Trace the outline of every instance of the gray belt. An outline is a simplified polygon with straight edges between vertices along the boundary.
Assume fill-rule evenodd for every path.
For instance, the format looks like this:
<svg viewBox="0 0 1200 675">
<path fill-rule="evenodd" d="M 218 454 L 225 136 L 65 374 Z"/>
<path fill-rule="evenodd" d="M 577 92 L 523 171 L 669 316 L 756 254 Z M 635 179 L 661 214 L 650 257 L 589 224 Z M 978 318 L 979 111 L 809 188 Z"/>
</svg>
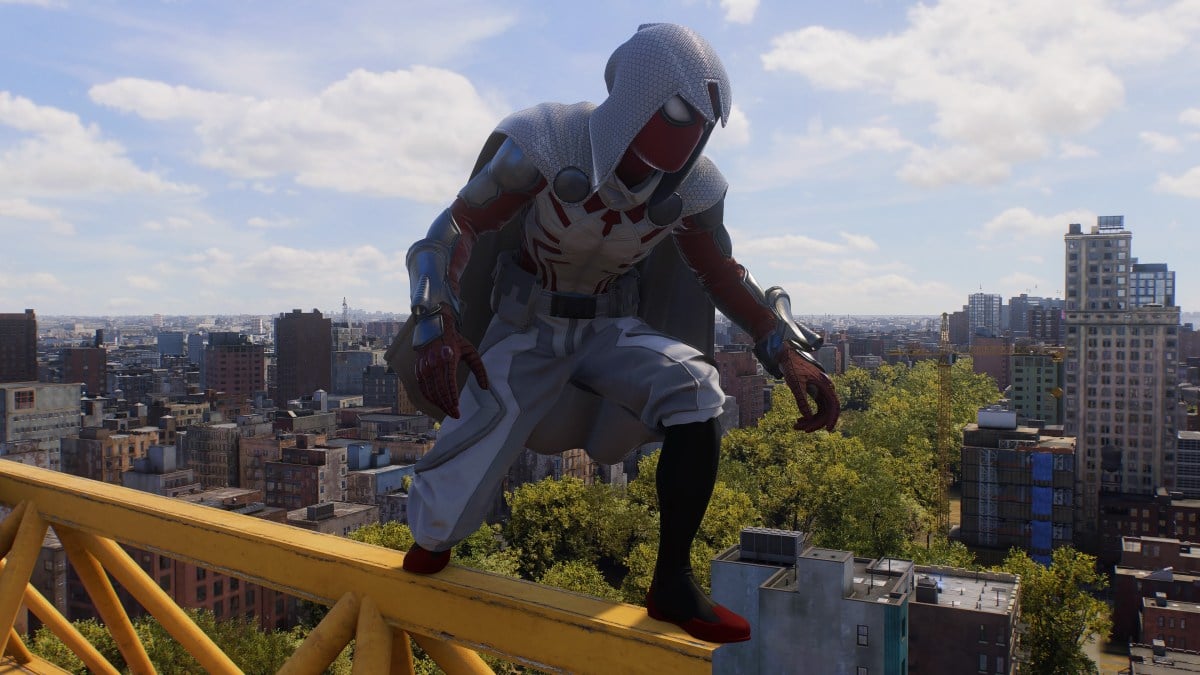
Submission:
<svg viewBox="0 0 1200 675">
<path fill-rule="evenodd" d="M 610 316 L 610 306 L 620 305 L 612 301 L 612 297 L 606 293 L 601 295 L 587 295 L 546 291 L 542 290 L 538 292 L 533 311 L 538 314 L 563 318 L 590 319 L 600 316 Z M 617 313 L 616 316 L 622 316 L 626 313 Z"/>
<path fill-rule="evenodd" d="M 580 319 L 628 316 L 636 314 L 638 304 L 637 271 L 631 271 L 614 280 L 605 294 L 592 295 L 547 291 L 537 287 L 536 278 L 518 265 L 509 255 L 501 255 L 494 273 L 493 310 L 517 325 L 527 325 L 529 318 L 535 315 Z M 514 309 L 525 316 L 519 317 L 514 315 Z M 513 304 L 524 306 L 519 311 Z"/>
</svg>

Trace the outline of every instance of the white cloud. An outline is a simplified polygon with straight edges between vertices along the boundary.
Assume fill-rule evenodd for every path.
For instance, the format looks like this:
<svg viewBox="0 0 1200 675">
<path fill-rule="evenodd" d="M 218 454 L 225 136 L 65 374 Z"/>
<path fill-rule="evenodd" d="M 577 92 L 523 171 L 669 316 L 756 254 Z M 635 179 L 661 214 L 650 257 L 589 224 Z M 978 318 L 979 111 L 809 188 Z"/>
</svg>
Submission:
<svg viewBox="0 0 1200 675">
<path fill-rule="evenodd" d="M 724 18 L 727 21 L 735 23 L 747 24 L 752 22 L 759 4 L 759 0 L 720 0 L 720 6 L 725 12 Z"/>
<path fill-rule="evenodd" d="M 1200 166 L 1196 166 L 1179 176 L 1172 176 L 1165 174 L 1160 174 L 1155 186 L 1158 191 L 1182 196 L 1200 199 Z"/>
<path fill-rule="evenodd" d="M 215 14 L 197 19 L 176 11 L 146 11 L 135 3 L 107 3 L 89 16 L 109 24 L 121 38 L 110 45 L 115 57 L 146 62 L 186 83 L 205 89 L 245 93 L 257 96 L 303 96 L 358 67 L 370 64 L 439 64 L 471 54 L 482 42 L 508 31 L 521 17 L 510 8 L 476 0 L 455 1 L 452 6 L 423 8 L 407 3 L 368 1 L 364 2 L 314 3 L 281 16 L 277 9 L 262 3 L 239 3 L 236 11 L 218 20 Z"/>
<path fill-rule="evenodd" d="M 53 208 L 37 205 L 21 198 L 11 199 L 0 198 L 0 220 L 9 219 L 30 223 L 45 223 L 49 225 L 53 233 L 61 235 L 72 235 L 76 232 L 74 225 L 64 219 L 60 211 Z"/>
<path fill-rule="evenodd" d="M 867 235 L 857 235 L 843 232 L 839 234 L 845 241 L 847 246 L 853 249 L 863 251 L 874 251 L 879 249 L 878 244 Z"/>
<path fill-rule="evenodd" d="M 868 236 L 842 232 L 838 235 L 843 239 L 843 243 L 821 240 L 803 235 L 790 235 L 754 238 L 739 238 L 734 245 L 735 255 L 749 254 L 754 255 L 768 255 L 786 252 L 793 256 L 798 255 L 810 256 L 848 253 L 852 251 L 871 251 L 878 250 L 878 245 Z"/>
<path fill-rule="evenodd" d="M 751 136 L 750 122 L 744 112 L 738 105 L 734 104 L 731 108 L 729 119 L 725 127 L 715 130 L 706 148 L 717 149 L 734 148 L 743 147 L 749 144 Z"/>
<path fill-rule="evenodd" d="M 1148 131 L 1139 132 L 1139 139 L 1147 146 L 1155 152 L 1168 153 L 1179 152 L 1182 148 L 1180 141 L 1176 137 L 1156 132 Z"/>
<path fill-rule="evenodd" d="M 126 275 L 126 283 L 131 287 L 143 290 L 155 291 L 161 289 L 161 283 L 157 280 L 148 276 L 142 275 Z"/>
<path fill-rule="evenodd" d="M 247 224 L 249 227 L 257 229 L 280 229 L 290 227 L 296 224 L 294 219 L 277 217 L 275 218 L 267 218 L 256 216 L 248 219 Z"/>
<path fill-rule="evenodd" d="M 77 197 L 82 194 L 143 192 L 150 193 L 180 193 L 193 191 L 193 188 L 169 182 L 157 174 L 140 169 L 127 157 L 123 145 L 104 138 L 97 126 L 83 124 L 77 115 L 48 106 L 39 106 L 31 100 L 0 90 L 0 126 L 18 131 L 19 140 L 6 146 L 0 144 L 0 194 Z"/>
<path fill-rule="evenodd" d="M 796 178 L 826 173 L 830 167 L 858 154 L 876 150 L 890 153 L 913 148 L 913 144 L 905 139 L 896 128 L 881 126 L 871 126 L 854 129 L 835 127 L 826 130 L 819 120 L 812 120 L 805 134 L 776 134 L 772 139 L 769 155 L 756 158 L 740 167 L 744 179 L 738 186 L 744 190 L 763 189 L 788 184 Z"/>
<path fill-rule="evenodd" d="M 142 228 L 152 231 L 180 231 L 192 229 L 195 225 L 192 221 L 186 218 L 178 216 L 169 216 L 160 220 L 145 221 Z"/>
<path fill-rule="evenodd" d="M 10 274 L 0 271 L 0 290 L 17 290 L 32 293 L 56 293 L 68 291 L 68 287 L 53 274 L 44 272 L 37 272 L 30 274 Z"/>
<path fill-rule="evenodd" d="M 1045 280 L 1035 275 L 1025 272 L 1017 271 L 1006 275 L 999 279 L 999 292 L 1006 297 L 1012 297 L 1024 293 L 1031 293 L 1035 294 L 1038 289 L 1049 288 Z"/>
<path fill-rule="evenodd" d="M 844 313 L 846 307 L 853 307 L 856 314 L 928 314 L 931 307 L 954 307 L 962 304 L 962 291 L 940 281 L 918 280 L 899 273 L 876 273 L 837 279 L 829 283 L 814 282 L 812 276 L 788 281 L 782 284 L 794 298 L 793 309 L 801 314 Z"/>
<path fill-rule="evenodd" d="M 1189 108 L 1181 113 L 1179 117 L 1180 122 L 1193 125 L 1200 125 L 1200 108 Z"/>
<path fill-rule="evenodd" d="M 983 241 L 992 242 L 997 240 L 1018 241 L 1037 238 L 1060 237 L 1066 233 L 1068 225 L 1072 223 L 1084 223 L 1095 220 L 1095 214 L 1085 210 L 1073 210 L 1049 216 L 1038 215 L 1024 207 L 1015 207 L 1006 210 L 972 233 Z"/>
<path fill-rule="evenodd" d="M 812 26 L 777 36 L 761 59 L 768 70 L 798 72 L 819 88 L 845 91 L 863 90 L 890 98 L 893 103 L 931 106 L 935 114 L 930 126 L 934 141 L 913 151 L 900 176 L 913 184 L 935 186 L 953 183 L 995 183 L 1009 178 L 1013 164 L 1048 157 L 1054 139 L 1091 130 L 1124 102 L 1124 85 L 1116 71 L 1126 65 L 1156 62 L 1184 48 L 1200 23 L 1200 12 L 1194 2 L 1181 1 L 1161 9 L 1116 9 L 1101 0 L 1080 0 L 1068 3 L 1046 3 L 1041 0 L 944 0 L 934 5 L 918 5 L 909 11 L 907 30 L 876 38 L 862 38 L 844 31 Z"/>
<path fill-rule="evenodd" d="M 1063 159 L 1078 159 L 1095 157 L 1099 155 L 1098 151 L 1090 147 L 1084 145 L 1064 141 L 1060 142 L 1060 150 L 1059 157 Z"/>
<path fill-rule="evenodd" d="M 400 197 L 438 203 L 457 191 L 484 141 L 501 115 L 464 76 L 442 69 L 419 66 L 410 69 L 378 73 L 358 69 L 309 98 L 252 98 L 128 78 L 93 87 L 90 93 L 95 102 L 155 120 L 182 120 L 191 122 L 204 147 L 197 161 L 245 180 L 289 176 L 302 185 L 354 193 Z"/>
<path fill-rule="evenodd" d="M 306 250 L 283 246 L 272 246 L 264 250 L 251 254 L 242 263 L 243 268 L 260 275 L 267 280 L 266 284 L 269 288 L 314 291 L 326 291 L 332 282 L 340 288 L 345 287 L 367 288 L 377 283 L 379 277 L 395 277 L 395 270 L 389 268 L 396 262 L 373 246 L 365 246 L 328 252 Z"/>
</svg>

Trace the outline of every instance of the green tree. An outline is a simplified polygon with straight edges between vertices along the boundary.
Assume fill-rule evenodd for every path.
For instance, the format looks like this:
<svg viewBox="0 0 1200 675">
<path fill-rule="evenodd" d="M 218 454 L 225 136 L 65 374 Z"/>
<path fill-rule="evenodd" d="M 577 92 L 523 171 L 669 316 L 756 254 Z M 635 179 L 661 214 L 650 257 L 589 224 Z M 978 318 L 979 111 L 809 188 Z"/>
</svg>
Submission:
<svg viewBox="0 0 1200 675">
<path fill-rule="evenodd" d="M 743 518 L 742 526 L 758 522 L 770 527 L 803 531 L 818 545 L 855 551 L 861 555 L 901 555 L 909 546 L 912 539 L 929 526 L 931 501 L 937 484 L 929 449 L 918 442 L 901 445 L 897 454 L 836 433 L 798 434 L 791 427 L 797 413 L 795 402 L 786 387 L 777 387 L 773 393 L 773 407 L 755 428 L 731 430 L 723 442 L 723 462 L 732 466 L 728 473 L 741 482 L 740 491 L 750 497 L 760 519 Z"/>
<path fill-rule="evenodd" d="M 365 543 L 401 551 L 407 551 L 413 545 L 414 540 L 408 525 L 393 521 L 382 524 L 374 523 L 357 529 L 347 534 L 348 538 Z"/>
<path fill-rule="evenodd" d="M 1106 587 L 1108 579 L 1097 571 L 1095 558 L 1065 546 L 1053 551 L 1051 566 L 1045 567 L 1032 560 L 1025 552 L 1016 550 L 1011 552 L 1002 566 L 1003 571 L 1020 575 L 1021 617 L 1030 627 L 1022 638 L 1022 645 L 1031 652 L 1027 672 L 1037 675 L 1071 675 L 1097 672 L 1097 666 L 1085 653 L 1084 646 L 1092 636 L 1106 636 L 1112 627 L 1108 606 L 1091 594 Z"/>
<path fill-rule="evenodd" d="M 47 627 L 43 626 L 36 630 L 28 645 L 31 652 L 67 671 L 81 674 L 89 672 L 80 659 L 55 635 Z M 113 638 L 105 626 L 95 619 L 72 622 L 76 629 L 118 670 L 124 670 L 125 662 Z"/>
<path fill-rule="evenodd" d="M 618 601 L 622 599 L 621 593 L 607 582 L 601 572 L 595 565 L 577 560 L 556 563 L 539 579 L 539 583 L 598 597 Z"/>
<path fill-rule="evenodd" d="M 507 576 L 517 576 L 516 552 L 503 549 L 499 527 L 485 524 L 454 547 L 454 560 L 458 564 L 480 570 Z M 383 524 L 370 524 L 348 533 L 348 537 L 354 540 L 400 551 L 407 551 L 413 545 L 414 541 L 410 528 L 406 524 L 390 521 Z M 317 621 L 325 612 L 317 612 Z"/>
<path fill-rule="evenodd" d="M 240 617 L 218 621 L 210 611 L 187 610 L 192 620 L 240 668 L 249 675 L 275 673 L 309 633 L 307 628 L 298 627 L 290 631 L 261 632 L 255 622 Z M 166 674 L 203 672 L 200 664 L 150 615 L 133 621 L 135 630 L 157 672 Z M 30 643 L 30 651 L 72 673 L 88 673 L 82 662 L 52 633 L 44 627 L 36 631 Z M 83 620 L 73 624 L 117 670 L 126 670 L 126 665 L 108 630 L 96 620 Z M 336 674 L 347 674 L 351 671 L 350 648 L 348 646 L 326 672 Z"/>
<path fill-rule="evenodd" d="M 834 377 L 836 389 L 843 411 L 863 411 L 868 409 L 874 394 L 884 385 L 879 379 L 873 376 L 870 370 L 857 367 L 851 367 L 842 374 Z"/>
<path fill-rule="evenodd" d="M 917 541 L 910 542 L 903 557 L 911 560 L 917 565 L 937 565 L 965 569 L 979 569 L 980 566 L 974 554 L 961 542 L 948 540 L 945 536 L 933 535 L 929 543 Z"/>
<path fill-rule="evenodd" d="M 550 479 L 523 485 L 507 495 L 512 517 L 503 525 L 504 537 L 519 553 L 519 569 L 522 577 L 533 580 L 540 578 L 558 562 L 577 560 L 593 564 L 600 558 L 601 546 L 599 511 L 606 506 L 601 503 L 616 497 L 604 486 L 587 486 L 578 478 L 569 477 L 559 480 Z"/>
</svg>

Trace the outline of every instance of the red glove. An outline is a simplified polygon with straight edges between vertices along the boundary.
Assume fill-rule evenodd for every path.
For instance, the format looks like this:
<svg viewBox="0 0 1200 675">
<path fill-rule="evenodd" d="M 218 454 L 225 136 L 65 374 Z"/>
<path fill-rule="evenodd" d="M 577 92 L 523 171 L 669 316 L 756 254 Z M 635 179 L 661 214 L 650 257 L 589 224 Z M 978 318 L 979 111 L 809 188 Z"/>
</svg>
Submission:
<svg viewBox="0 0 1200 675">
<path fill-rule="evenodd" d="M 778 361 L 786 382 L 794 396 L 801 416 L 794 425 L 794 429 L 811 433 L 823 428 L 833 432 L 840 414 L 840 405 L 832 380 L 815 365 L 785 345 L 780 351 Z M 810 394 L 816 403 L 817 409 L 815 415 L 808 399 Z"/>
<path fill-rule="evenodd" d="M 474 345 L 457 331 L 453 313 L 446 307 L 440 311 L 443 324 L 443 334 L 424 345 L 416 348 L 417 356 L 414 366 L 416 378 L 420 392 L 427 400 L 455 419 L 459 418 L 459 393 L 456 378 L 459 362 L 463 359 L 474 374 L 481 388 L 488 389 L 487 375 L 479 354 Z"/>
</svg>

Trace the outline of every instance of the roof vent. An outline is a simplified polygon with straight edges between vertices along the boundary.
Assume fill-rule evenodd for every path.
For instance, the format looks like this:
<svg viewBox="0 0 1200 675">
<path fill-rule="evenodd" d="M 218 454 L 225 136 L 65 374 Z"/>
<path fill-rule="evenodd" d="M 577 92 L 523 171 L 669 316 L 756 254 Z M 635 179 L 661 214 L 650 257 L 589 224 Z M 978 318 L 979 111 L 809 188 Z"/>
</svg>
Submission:
<svg viewBox="0 0 1200 675">
<path fill-rule="evenodd" d="M 315 505 L 311 505 L 307 507 L 307 520 L 316 521 L 328 519 L 334 517 L 335 505 L 333 502 L 326 502 Z"/>
</svg>

